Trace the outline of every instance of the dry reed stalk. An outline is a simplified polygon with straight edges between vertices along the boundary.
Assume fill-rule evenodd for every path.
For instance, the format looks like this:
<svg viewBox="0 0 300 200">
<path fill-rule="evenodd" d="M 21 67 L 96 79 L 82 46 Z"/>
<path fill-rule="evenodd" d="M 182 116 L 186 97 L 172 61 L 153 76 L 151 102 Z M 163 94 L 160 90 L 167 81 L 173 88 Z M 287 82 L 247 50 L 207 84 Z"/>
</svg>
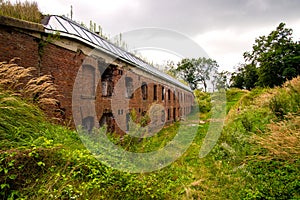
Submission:
<svg viewBox="0 0 300 200">
<path fill-rule="evenodd" d="M 58 105 L 58 99 L 57 101 L 58 94 L 57 89 L 52 80 L 52 76 L 48 75 L 40 76 L 42 77 L 33 78 L 31 73 L 36 70 L 34 67 L 25 68 L 14 63 L 20 58 L 15 58 L 11 60 L 10 59 L 9 63 L 4 62 L 0 62 L 0 84 L 4 89 L 8 89 L 14 92 L 14 95 L 18 95 L 24 98 L 26 98 L 34 102 L 38 103 L 40 108 L 45 108 L 45 105 Z"/>
<path fill-rule="evenodd" d="M 299 159 L 300 153 L 300 116 L 287 116 L 290 118 L 287 120 L 276 123 L 272 123 L 268 126 L 269 130 L 266 136 L 259 136 L 255 135 L 253 136 L 254 140 L 264 148 L 268 150 L 268 155 L 260 157 L 263 159 L 267 159 L 268 160 L 272 159 L 276 159 L 292 160 Z"/>
<path fill-rule="evenodd" d="M 291 87 L 296 91 L 299 93 L 300 93 L 300 76 L 299 76 L 295 78 L 294 78 L 291 80 L 287 81 L 284 85 L 285 88 L 287 88 Z"/>
</svg>

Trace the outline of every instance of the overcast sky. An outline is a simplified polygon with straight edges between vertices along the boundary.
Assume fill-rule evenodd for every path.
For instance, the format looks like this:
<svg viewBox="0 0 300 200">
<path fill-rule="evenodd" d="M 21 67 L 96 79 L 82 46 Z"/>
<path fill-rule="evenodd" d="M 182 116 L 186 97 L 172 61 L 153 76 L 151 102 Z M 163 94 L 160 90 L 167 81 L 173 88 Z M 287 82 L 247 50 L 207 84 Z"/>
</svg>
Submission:
<svg viewBox="0 0 300 200">
<path fill-rule="evenodd" d="M 79 22 L 83 22 L 88 25 L 90 20 L 102 26 L 104 33 L 111 36 L 124 32 L 145 27 L 157 27 L 177 31 L 187 36 L 199 44 L 207 53 L 211 58 L 216 60 L 222 69 L 233 71 L 233 67 L 243 60 L 243 52 L 251 50 L 252 45 L 257 37 L 262 35 L 266 35 L 276 28 L 280 22 L 286 22 L 286 27 L 294 29 L 294 40 L 300 40 L 300 0 L 206 0 L 116 0 L 37 0 L 38 4 L 41 11 L 45 14 L 54 14 L 70 16 L 70 7 L 73 6 L 73 19 Z M 151 57 L 151 53 L 149 53 L 149 60 L 156 62 L 162 62 L 163 58 L 157 58 L 160 56 Z"/>
</svg>

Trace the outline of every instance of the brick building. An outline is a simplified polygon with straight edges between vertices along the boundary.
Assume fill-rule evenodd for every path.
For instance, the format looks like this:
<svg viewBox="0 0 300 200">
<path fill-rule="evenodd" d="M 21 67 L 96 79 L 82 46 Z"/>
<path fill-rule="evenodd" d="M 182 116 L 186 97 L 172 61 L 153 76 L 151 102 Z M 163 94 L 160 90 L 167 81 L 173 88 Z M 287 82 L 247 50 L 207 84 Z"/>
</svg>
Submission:
<svg viewBox="0 0 300 200">
<path fill-rule="evenodd" d="M 7 61 L 15 57 L 21 58 L 20 65 L 27 67 L 33 66 L 37 68 L 36 76 L 48 74 L 52 75 L 54 83 L 58 86 L 60 107 L 63 112 L 63 117 L 65 121 L 75 122 L 76 125 L 81 125 L 89 130 L 93 127 L 106 125 L 109 132 L 125 133 L 129 128 L 130 113 L 135 112 L 137 117 L 136 121 L 143 122 L 143 126 L 154 129 L 176 121 L 190 113 L 194 100 L 193 94 L 190 88 L 173 78 L 156 69 L 139 58 L 112 44 L 94 33 L 65 17 L 59 16 L 47 16 L 41 24 L 37 24 L 6 17 L 0 16 L 0 61 Z"/>
</svg>

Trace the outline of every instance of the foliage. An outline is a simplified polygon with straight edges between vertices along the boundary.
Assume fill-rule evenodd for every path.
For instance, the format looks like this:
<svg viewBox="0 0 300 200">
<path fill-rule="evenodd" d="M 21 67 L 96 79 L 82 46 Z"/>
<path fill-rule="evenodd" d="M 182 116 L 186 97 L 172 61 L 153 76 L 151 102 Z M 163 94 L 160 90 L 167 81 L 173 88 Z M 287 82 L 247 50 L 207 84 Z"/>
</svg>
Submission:
<svg viewBox="0 0 300 200">
<path fill-rule="evenodd" d="M 278 118 L 282 119 L 287 115 L 292 112 L 293 113 L 297 112 L 300 108 L 300 92 L 299 88 L 300 82 L 300 77 L 298 76 L 299 77 L 292 80 L 294 81 L 288 82 L 286 83 L 284 89 L 278 91 L 270 101 L 270 102 L 269 106 L 272 111 Z"/>
<path fill-rule="evenodd" d="M 10 103 L 9 98 L 14 98 L 8 93 L 2 92 L 1 100 L 6 97 L 6 100 L 1 101 L 0 124 L 1 145 L 0 158 L 0 180 L 1 190 L 0 195 L 1 199 L 15 198 L 40 199 L 51 199 L 55 198 L 70 199 L 151 199 L 173 199 L 180 195 L 183 191 L 181 187 L 183 183 L 187 181 L 189 176 L 185 169 L 180 166 L 171 166 L 155 173 L 143 174 L 131 174 L 117 171 L 104 165 L 96 159 L 90 153 L 81 143 L 77 133 L 62 127 L 46 122 L 38 108 L 33 105 L 26 103 L 16 96 L 13 100 L 14 104 Z M 173 136 L 166 129 L 159 135 L 142 142 L 136 141 L 131 145 L 137 145 L 136 149 L 140 148 L 149 151 L 164 145 Z M 135 148 L 132 146 L 127 146 L 129 151 Z M 124 141 L 122 146 L 126 147 L 126 141 Z M 10 111 L 3 112 L 6 108 Z M 174 125 L 174 134 L 176 129 Z M 162 140 L 165 136 L 166 140 Z"/>
<path fill-rule="evenodd" d="M 212 81 L 211 81 L 213 86 L 213 90 L 214 92 L 216 88 L 219 92 L 222 88 L 223 89 L 227 90 L 225 89 L 229 88 L 229 84 L 230 78 L 229 78 L 231 74 L 230 72 L 226 71 L 222 71 L 220 72 L 216 72 L 214 73 Z"/>
<path fill-rule="evenodd" d="M 18 1 L 14 4 L 13 5 L 10 1 L 0 0 L 0 15 L 2 15 L 16 18 L 20 19 L 37 23 L 40 23 L 42 15 L 38 8 L 38 6 L 37 2 L 31 2 L 27 1 L 23 2 Z"/>
<path fill-rule="evenodd" d="M 246 93 L 247 95 L 247 91 L 245 90 L 243 90 L 235 88 L 231 88 L 231 89 L 226 91 L 226 113 L 228 113 L 231 109 L 242 97 L 243 95 L 244 97 Z"/>
<path fill-rule="evenodd" d="M 196 137 L 187 151 L 176 161 L 167 167 L 152 173 L 131 174 L 115 170 L 99 162 L 83 145 L 76 132 L 60 126 L 51 124 L 46 121 L 41 111 L 33 103 L 27 102 L 10 91 L 0 90 L 0 188 L 0 199 L 200 199 L 296 199 L 300 197 L 299 190 L 299 109 L 300 77 L 286 83 L 282 88 L 267 89 L 255 88 L 251 92 L 238 89 L 229 89 L 226 93 L 228 112 L 226 123 L 220 139 L 209 155 L 201 159 L 199 157 L 199 150 L 209 127 L 209 123 L 199 124 Z M 125 136 L 122 142 L 119 138 L 108 135 L 109 138 L 126 150 L 134 152 L 148 152 L 162 148 L 176 135 L 179 127 L 187 125 L 187 130 L 191 130 L 186 121 L 168 126 L 152 137 L 142 139 Z M 277 116 L 270 105 L 275 95 L 281 101 L 290 103 L 283 118 Z M 210 94 L 195 90 L 195 96 L 198 101 L 210 102 Z M 208 111 L 209 103 L 202 109 L 202 113 Z M 134 120 L 139 120 L 133 110 L 131 114 Z M 193 121 L 198 122 L 198 113 L 195 113 Z"/>
<path fill-rule="evenodd" d="M 286 80 L 290 80 L 300 74 L 300 70 L 299 66 L 300 60 L 300 42 L 298 41 L 294 42 L 292 36 L 292 29 L 285 28 L 285 23 L 280 23 L 278 27 L 267 36 L 261 36 L 255 40 L 255 44 L 253 44 L 252 51 L 244 53 L 244 57 L 247 64 L 244 64 L 239 67 L 237 72 L 234 73 L 232 79 L 232 86 L 235 87 L 242 88 L 251 89 L 257 86 L 264 87 L 270 87 L 279 86 L 285 82 Z"/>
<path fill-rule="evenodd" d="M 255 87 L 258 80 L 258 71 L 254 64 L 247 64 L 249 65 L 243 64 L 245 65 L 241 65 L 238 69 L 238 72 L 233 73 L 232 79 L 232 83 L 231 87 L 234 87 L 242 89 L 244 88 L 248 90 L 250 90 L 254 88 Z"/>
<path fill-rule="evenodd" d="M 211 104 L 211 98 L 209 93 L 206 93 L 199 90 L 194 90 L 195 100 L 196 100 L 199 107 L 199 112 L 202 113 L 208 113 L 211 109 L 212 105 Z"/>
<path fill-rule="evenodd" d="M 177 69 L 174 69 L 175 74 L 179 74 L 177 75 L 182 78 L 184 81 L 188 82 L 192 90 L 197 89 L 199 85 L 199 84 L 203 84 L 204 90 L 206 93 L 207 89 L 207 81 L 210 80 L 213 73 L 217 71 L 218 65 L 216 61 L 209 58 L 202 57 L 202 58 L 195 59 L 195 58 L 190 59 L 186 58 L 182 59 L 177 65 Z"/>
<path fill-rule="evenodd" d="M 212 151 L 208 159 L 213 163 L 219 162 L 221 164 L 217 167 L 213 165 L 211 171 L 219 170 L 223 172 L 217 177 L 219 184 L 214 192 L 221 191 L 217 198 L 244 199 L 296 199 L 300 197 L 299 188 L 299 179 L 297 177 L 299 173 L 299 103 L 299 84 L 300 76 L 286 83 L 284 87 L 272 89 L 260 89 L 258 88 L 246 93 L 236 104 L 232 106 L 227 116 L 226 125 L 216 147 Z M 272 110 L 272 99 L 276 98 L 281 102 L 289 102 L 285 109 L 286 114 L 283 118 Z"/>
</svg>

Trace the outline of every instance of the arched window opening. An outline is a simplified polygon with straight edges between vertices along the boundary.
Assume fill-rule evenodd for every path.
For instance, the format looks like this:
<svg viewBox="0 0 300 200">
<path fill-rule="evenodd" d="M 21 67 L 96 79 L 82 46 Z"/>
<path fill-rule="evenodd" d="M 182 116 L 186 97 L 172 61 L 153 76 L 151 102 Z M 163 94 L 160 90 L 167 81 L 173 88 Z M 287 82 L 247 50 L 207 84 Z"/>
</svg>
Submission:
<svg viewBox="0 0 300 200">
<path fill-rule="evenodd" d="M 147 83 L 143 82 L 141 87 L 142 95 L 143 100 L 146 100 L 148 95 L 148 88 Z"/>
<path fill-rule="evenodd" d="M 111 97 L 113 93 L 114 87 L 113 77 L 114 75 L 114 71 L 117 70 L 117 66 L 113 65 L 111 65 L 107 67 L 101 76 L 102 94 L 102 96 L 109 97 Z"/>
<path fill-rule="evenodd" d="M 125 83 L 126 89 L 125 94 L 126 98 L 133 98 L 133 79 L 130 77 L 126 77 L 125 79 Z"/>
<path fill-rule="evenodd" d="M 157 100 L 157 85 L 154 85 L 153 88 L 153 100 Z"/>
<path fill-rule="evenodd" d="M 165 89 L 162 85 L 162 91 L 161 89 L 162 95 L 162 101 L 164 101 L 165 97 Z"/>
<path fill-rule="evenodd" d="M 82 120 L 82 124 L 83 130 L 88 131 L 86 132 L 91 133 L 93 129 L 94 125 L 94 117 L 90 116 L 87 117 L 86 117 Z"/>
<path fill-rule="evenodd" d="M 93 66 L 89 65 L 82 65 L 82 69 L 83 75 L 82 80 L 83 78 L 82 85 L 82 95 L 86 97 L 90 97 L 95 96 L 95 68 Z"/>
<path fill-rule="evenodd" d="M 104 113 L 101 118 L 99 122 L 100 127 L 106 127 L 106 131 L 109 133 L 113 133 L 115 131 L 115 127 L 114 118 L 112 113 Z"/>
</svg>

